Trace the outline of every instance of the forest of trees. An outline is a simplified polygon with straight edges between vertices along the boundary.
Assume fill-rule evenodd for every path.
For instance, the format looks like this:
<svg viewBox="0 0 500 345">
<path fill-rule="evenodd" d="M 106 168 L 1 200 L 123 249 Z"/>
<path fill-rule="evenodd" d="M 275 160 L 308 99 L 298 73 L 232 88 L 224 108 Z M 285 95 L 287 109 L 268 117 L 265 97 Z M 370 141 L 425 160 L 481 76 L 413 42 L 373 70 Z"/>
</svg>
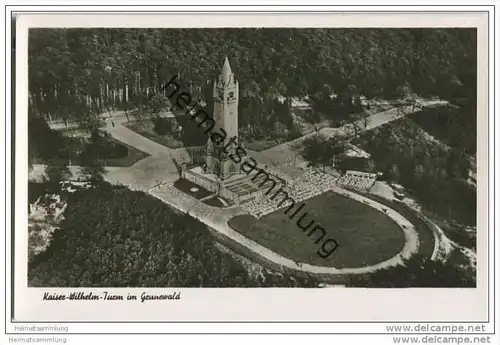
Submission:
<svg viewBox="0 0 500 345">
<path fill-rule="evenodd" d="M 417 200 L 425 207 L 447 219 L 454 219 L 463 224 L 476 225 L 476 189 L 467 183 L 470 166 L 469 158 L 463 150 L 449 149 L 429 140 L 421 129 L 410 119 L 400 119 L 388 125 L 363 133 L 359 139 L 354 142 L 370 154 L 375 164 L 375 170 L 384 173 L 385 179 L 405 186 Z"/>
<path fill-rule="evenodd" d="M 128 156 L 128 147 L 117 141 L 113 141 L 107 132 L 101 132 L 96 128 L 92 129 L 88 140 L 78 137 L 73 137 L 62 134 L 63 132 L 51 129 L 45 120 L 40 117 L 31 117 L 28 121 L 28 126 L 29 138 L 28 142 L 29 160 L 30 164 L 47 164 L 46 175 L 52 182 L 57 183 L 71 175 L 68 168 L 70 164 L 83 167 L 88 176 L 100 180 L 105 166 L 109 160 L 122 158 Z"/>
<path fill-rule="evenodd" d="M 475 272 L 468 271 L 462 268 L 439 261 L 416 255 L 406 261 L 404 265 L 400 265 L 380 270 L 370 274 L 358 275 L 351 276 L 347 285 L 349 287 L 388 288 L 419 287 L 429 287 L 433 288 L 440 287 L 449 287 L 453 288 L 462 287 L 476 287 L 476 281 Z"/>
<path fill-rule="evenodd" d="M 342 123 L 348 113 L 362 111 L 359 96 L 387 98 L 400 97 L 411 92 L 427 96 L 434 95 L 475 106 L 476 81 L 476 31 L 472 29 L 303 29 L 286 28 L 201 29 L 29 29 L 29 116 L 49 119 L 78 120 L 83 128 L 91 132 L 100 126 L 99 114 L 115 109 L 125 110 L 127 117 L 132 113 L 140 120 L 143 112 L 158 115 L 163 108 L 168 108 L 169 104 L 159 93 L 163 85 L 174 75 L 178 75 L 182 85 L 197 99 L 205 101 L 207 113 L 212 114 L 212 83 L 219 73 L 223 59 L 227 55 L 240 84 L 239 128 L 241 136 L 247 140 L 272 139 L 289 140 L 300 136 L 300 130 L 295 126 L 290 107 L 290 99 L 308 97 L 313 108 L 313 122 L 321 121 L 321 115 L 334 125 Z M 181 131 L 171 133 L 187 146 L 203 145 L 206 141 L 184 116 L 176 118 Z M 449 117 L 447 125 L 457 129 L 470 128 L 464 125 L 475 121 L 475 111 L 470 111 L 467 119 Z M 160 136 L 174 126 L 157 119 L 154 128 Z M 279 96 L 285 97 L 285 103 L 277 101 Z M 30 140 L 38 133 L 29 131 Z"/>
<path fill-rule="evenodd" d="M 468 102 L 462 102 L 462 106 L 457 108 L 453 107 L 441 108 L 432 108 L 411 114 L 409 117 L 427 132 L 460 153 L 475 156 L 477 149 L 477 125 L 476 106 L 473 98 Z"/>
<path fill-rule="evenodd" d="M 206 101 L 208 114 L 212 108 L 212 82 L 219 73 L 224 57 L 228 56 L 240 85 L 239 132 L 257 136 L 268 135 L 282 128 L 296 134 L 290 107 L 290 99 L 308 97 L 315 113 L 327 114 L 330 121 L 342 121 L 348 113 L 361 111 L 360 97 L 398 98 L 409 92 L 425 96 L 438 96 L 456 103 L 467 110 L 443 120 L 437 113 L 418 123 L 427 128 L 442 127 L 434 133 L 454 148 L 461 147 L 457 154 L 415 144 L 413 128 L 388 126 L 362 135 L 358 142 L 373 156 L 377 169 L 418 193 L 425 205 L 441 213 L 471 224 L 475 223 L 475 192 L 462 182 L 469 167 L 465 155 L 475 152 L 475 128 L 468 125 L 476 120 L 476 29 L 296 29 L 292 28 L 198 29 L 96 29 L 29 29 L 29 157 L 37 156 L 49 162 L 50 179 L 57 183 L 66 174 L 67 161 L 74 160 L 84 167 L 90 179 L 100 183 L 102 188 L 79 192 L 69 198 L 62 229 L 57 232 L 49 250 L 30 264 L 29 279 L 32 286 L 313 286 L 315 282 L 289 277 L 267 276 L 263 281 L 250 277 L 241 264 L 217 250 L 203 225 L 191 218 L 177 214 L 160 202 L 144 194 L 111 187 L 102 182 L 103 158 L 101 152 L 113 151 L 105 156 L 126 154 L 120 146 L 112 147 L 97 134 L 100 121 L 97 115 L 112 109 L 124 109 L 128 117 L 131 112 L 158 114 L 168 104 L 158 95 L 163 84 L 174 75 L 179 75 L 182 85 L 196 98 Z M 76 120 L 92 134 L 89 143 L 72 145 L 72 139 L 50 130 L 44 120 L 49 119 Z M 312 138 L 302 153 L 315 165 L 323 167 L 332 163 L 331 150 L 340 150 L 339 144 L 329 141 L 326 146 Z M 196 144 L 205 140 L 195 131 L 180 133 L 184 142 Z M 169 124 L 156 120 L 156 129 L 161 132 L 172 130 Z M 180 127 L 193 128 L 191 124 L 181 126 L 188 118 L 177 117 Z M 79 146 L 76 154 L 67 148 Z M 285 98 L 285 103 L 276 101 L 281 96 Z M 420 268 L 421 262 L 409 263 Z M 380 272 L 381 285 L 385 278 Z M 460 138 L 460 130 L 467 134 Z"/>
<path fill-rule="evenodd" d="M 48 249 L 34 257 L 29 263 L 28 276 L 29 286 L 38 287 L 275 287 L 317 287 L 319 282 L 314 279 L 263 269 L 260 275 L 251 274 L 244 266 L 230 255 L 222 252 L 214 246 L 214 239 L 204 225 L 195 219 L 174 211 L 162 202 L 142 192 L 134 192 L 122 187 L 101 183 L 99 188 L 83 189 L 75 193 L 61 193 L 62 197 L 68 204 L 60 230 L 56 231 Z M 472 272 L 415 256 L 406 265 L 379 271 L 373 274 L 350 276 L 346 285 L 353 287 L 458 287 L 475 287 L 475 278 Z M 54 192 L 54 185 L 46 183 L 29 183 L 29 198 L 32 203 L 41 195 Z"/>
<path fill-rule="evenodd" d="M 287 98 L 309 96 L 320 100 L 326 94 L 336 93 L 344 100 L 361 94 L 369 98 L 377 96 L 388 98 L 398 95 L 406 87 L 421 95 L 438 95 L 445 98 L 459 98 L 476 88 L 476 33 L 474 29 L 296 29 L 292 28 L 198 29 L 29 29 L 29 75 L 30 113 L 53 116 L 66 119 L 87 117 L 89 112 L 102 110 L 108 107 L 137 107 L 176 73 L 194 96 L 210 101 L 213 81 L 220 71 L 223 59 L 227 55 L 240 83 L 241 110 L 240 123 L 242 127 L 268 123 L 272 114 L 264 110 L 269 101 L 281 95 Z"/>
<path fill-rule="evenodd" d="M 314 280 L 262 271 L 262 276 L 256 277 L 249 274 L 243 265 L 214 246 L 214 241 L 204 225 L 195 219 L 176 212 L 159 200 L 142 192 L 134 192 L 122 187 L 116 187 L 103 182 L 98 188 L 93 188 L 63 195 L 68 204 L 60 230 L 56 231 L 48 250 L 35 257 L 29 264 L 29 285 L 51 287 L 266 287 L 314 287 L 318 284 Z M 43 185 L 30 183 L 30 199 L 34 199 L 48 190 Z"/>
</svg>

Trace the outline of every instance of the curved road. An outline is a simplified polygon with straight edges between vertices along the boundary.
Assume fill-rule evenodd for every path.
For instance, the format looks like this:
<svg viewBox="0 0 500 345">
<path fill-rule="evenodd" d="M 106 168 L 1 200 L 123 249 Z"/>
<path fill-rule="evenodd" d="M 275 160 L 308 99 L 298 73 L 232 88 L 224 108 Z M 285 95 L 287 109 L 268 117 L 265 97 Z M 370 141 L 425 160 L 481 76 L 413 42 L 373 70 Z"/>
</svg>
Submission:
<svg viewBox="0 0 500 345">
<path fill-rule="evenodd" d="M 209 206 L 189 196 L 175 188 L 171 184 L 149 190 L 149 193 L 171 206 L 192 216 L 208 226 L 242 245 L 266 259 L 271 261 L 279 265 L 292 269 L 315 274 L 356 274 L 372 272 L 382 268 L 394 266 L 402 264 L 403 260 L 408 258 L 418 250 L 419 244 L 418 234 L 412 224 L 400 214 L 384 205 L 362 196 L 340 188 L 333 189 L 333 191 L 344 195 L 366 204 L 384 213 L 391 218 L 401 227 L 406 239 L 405 244 L 399 254 L 392 258 L 374 265 L 357 268 L 344 268 L 340 269 L 326 266 L 319 266 L 302 263 L 298 263 L 279 254 L 251 240 L 229 227 L 228 221 L 236 215 L 245 214 L 247 213 L 239 207 L 234 207 L 223 209 Z"/>
<path fill-rule="evenodd" d="M 394 257 L 390 259 L 375 265 L 357 268 L 347 268 L 339 269 L 331 267 L 302 264 L 284 257 L 249 239 L 230 228 L 227 223 L 233 216 L 246 213 L 241 207 L 232 207 L 224 209 L 211 207 L 177 190 L 171 184 L 180 176 L 172 156 L 186 154 L 184 149 L 170 149 L 140 135 L 124 126 L 127 119 L 123 116 L 123 112 L 115 112 L 108 115 L 106 121 L 106 129 L 114 138 L 151 155 L 128 168 L 108 168 L 105 178 L 108 182 L 124 184 L 132 189 L 145 191 L 158 198 L 171 206 L 196 218 L 210 227 L 269 260 L 277 264 L 296 270 L 319 274 L 355 274 L 372 272 L 379 269 L 401 264 L 403 258 L 407 258 L 417 251 L 419 244 L 418 235 L 413 225 L 399 213 L 383 205 L 365 197 L 336 187 L 334 192 L 341 193 L 376 209 L 390 217 L 401 227 L 405 234 L 406 242 L 400 253 Z M 368 118 L 367 130 L 377 127 L 409 114 L 409 107 L 404 107 L 403 111 L 394 109 L 373 115 Z M 311 133 L 291 142 L 285 143 L 255 154 L 257 159 L 272 156 L 284 156 L 282 151 L 286 151 L 315 133 Z M 340 131 L 345 132 L 350 129 L 345 128 L 324 128 L 320 132 L 325 135 L 334 135 Z"/>
</svg>

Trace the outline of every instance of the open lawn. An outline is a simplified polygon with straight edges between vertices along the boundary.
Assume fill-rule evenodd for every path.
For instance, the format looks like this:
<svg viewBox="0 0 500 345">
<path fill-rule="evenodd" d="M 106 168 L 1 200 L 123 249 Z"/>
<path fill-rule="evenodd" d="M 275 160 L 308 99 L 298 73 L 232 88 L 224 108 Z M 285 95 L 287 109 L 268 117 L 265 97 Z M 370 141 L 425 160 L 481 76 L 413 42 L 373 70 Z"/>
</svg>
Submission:
<svg viewBox="0 0 500 345">
<path fill-rule="evenodd" d="M 112 158 L 105 158 L 105 166 L 112 167 L 129 167 L 141 160 L 149 156 L 147 153 L 143 152 L 132 146 L 126 144 L 113 138 L 106 138 L 110 143 L 117 144 L 127 147 L 127 155 L 122 157 Z M 68 138 L 67 146 L 70 156 L 70 164 L 78 164 L 78 153 L 81 148 L 82 144 L 73 138 Z M 41 157 L 34 156 L 32 164 L 46 164 L 49 162 Z M 55 162 L 59 160 L 63 162 L 67 162 L 67 159 L 63 159 L 55 158 Z"/>
<path fill-rule="evenodd" d="M 109 140 L 127 147 L 128 151 L 127 156 L 119 158 L 111 158 L 106 160 L 106 166 L 115 167 L 129 167 L 141 160 L 149 156 L 147 153 L 143 152 L 132 146 L 128 145 L 113 138 Z"/>
<path fill-rule="evenodd" d="M 135 122 L 129 122 L 124 125 L 131 130 L 159 144 L 165 146 L 169 148 L 174 149 L 180 148 L 185 146 L 183 142 L 174 138 L 169 134 L 161 135 L 155 132 L 153 128 L 154 126 L 152 122 L 148 119 L 144 120 L 144 125 L 142 125 L 138 122 L 134 121 Z"/>
<path fill-rule="evenodd" d="M 378 263 L 390 259 L 402 250 L 405 240 L 403 231 L 396 223 L 382 213 L 364 204 L 333 192 L 328 192 L 305 201 L 305 206 L 291 221 L 289 217 L 294 211 L 284 214 L 284 210 L 279 210 L 258 220 L 251 216 L 245 215 L 235 217 L 228 222 L 231 227 L 245 236 L 286 257 L 299 262 L 339 268 L 350 268 L 361 267 Z M 326 229 L 327 234 L 318 245 L 313 241 L 318 237 L 311 238 L 297 226 L 297 220 L 307 211 L 302 222 L 304 226 L 311 220 Z M 317 252 L 328 238 L 335 239 L 339 246 L 328 258 L 322 258 Z"/>
<path fill-rule="evenodd" d="M 435 240 L 433 232 L 425 223 L 419 216 L 416 212 L 402 202 L 395 200 L 389 200 L 379 196 L 367 193 L 360 193 L 365 196 L 374 200 L 391 208 L 406 218 L 409 222 L 413 224 L 419 236 L 419 246 L 417 254 L 423 257 L 431 257 L 434 249 Z"/>
</svg>

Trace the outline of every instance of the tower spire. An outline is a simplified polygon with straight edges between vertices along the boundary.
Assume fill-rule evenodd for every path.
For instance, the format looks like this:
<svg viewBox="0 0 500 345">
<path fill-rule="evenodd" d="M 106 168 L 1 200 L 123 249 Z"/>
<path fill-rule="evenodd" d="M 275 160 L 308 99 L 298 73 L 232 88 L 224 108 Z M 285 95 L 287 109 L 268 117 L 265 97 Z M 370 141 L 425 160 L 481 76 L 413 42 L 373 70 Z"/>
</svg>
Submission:
<svg viewBox="0 0 500 345">
<path fill-rule="evenodd" d="M 222 69 L 222 78 L 225 84 L 228 84 L 231 78 L 232 73 L 228 58 L 226 55 Z"/>
</svg>

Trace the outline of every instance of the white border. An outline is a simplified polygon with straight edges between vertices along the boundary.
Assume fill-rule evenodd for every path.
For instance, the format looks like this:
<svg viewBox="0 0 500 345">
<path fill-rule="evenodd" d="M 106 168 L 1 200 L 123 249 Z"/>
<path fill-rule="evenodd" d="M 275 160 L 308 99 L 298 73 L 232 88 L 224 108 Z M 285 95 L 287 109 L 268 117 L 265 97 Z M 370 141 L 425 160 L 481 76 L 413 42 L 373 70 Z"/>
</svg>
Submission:
<svg viewBox="0 0 500 345">
<path fill-rule="evenodd" d="M 425 289 L 424 296 L 427 302 L 432 302 L 429 304 L 425 303 L 428 308 L 427 311 L 429 311 L 433 314 L 429 315 L 428 312 L 423 318 L 419 318 L 419 320 L 427 320 L 431 321 L 430 316 L 434 314 L 440 310 L 447 310 L 453 313 L 453 315 L 448 314 L 447 317 L 441 318 L 441 320 L 451 321 L 454 320 L 461 319 L 459 316 L 461 311 L 465 310 L 464 305 L 469 305 L 470 305 L 471 301 L 467 299 L 476 293 L 481 288 L 479 285 L 477 290 L 473 290 L 467 291 L 461 290 L 460 294 L 464 291 L 465 295 L 461 297 L 465 297 L 465 300 L 454 294 L 453 290 L 446 289 Z M 327 326 L 329 332 L 335 332 L 335 329 L 342 330 L 342 332 L 350 332 L 349 329 L 353 332 L 360 332 L 359 324 L 342 324 L 330 325 L 312 324 L 302 325 L 298 331 L 296 325 L 290 324 L 279 324 L 266 324 L 268 325 L 259 324 L 259 328 L 262 328 L 263 332 L 265 328 L 269 332 L 282 332 L 305 331 L 304 328 L 308 328 L 310 330 L 307 332 L 313 331 L 320 332 L 324 332 Z M 387 312 L 391 305 L 394 306 L 398 306 L 399 303 L 397 301 L 398 297 L 395 297 L 399 294 L 405 295 L 404 291 L 396 290 L 389 290 L 384 304 L 377 307 L 373 305 L 375 303 L 385 297 L 377 296 L 378 297 L 372 296 L 366 301 L 371 304 L 371 317 L 365 318 L 367 321 L 371 319 L 373 320 L 373 316 L 380 316 L 380 313 L 377 315 L 377 311 L 383 310 L 383 312 Z M 377 291 L 371 290 L 356 289 L 356 290 L 349 289 L 345 289 L 341 290 L 334 290 L 336 295 L 335 298 L 341 299 L 341 298 L 345 300 L 345 296 L 340 296 L 345 291 L 349 291 L 354 292 L 356 302 L 347 305 L 341 306 L 337 306 L 337 310 L 342 311 L 340 316 L 344 318 L 350 313 L 349 308 L 353 309 L 354 308 L 359 308 L 359 304 L 363 304 L 362 301 L 362 295 L 369 295 L 373 292 L 378 293 Z M 199 328 L 201 332 L 206 332 L 210 333 L 214 332 L 221 331 L 221 329 L 225 329 L 227 325 L 221 324 L 197 324 L 196 328 Z M 240 313 L 242 308 L 241 296 L 234 296 L 232 297 L 228 295 L 231 290 L 236 291 L 236 289 L 232 289 L 228 290 L 226 288 L 223 294 L 223 299 L 226 303 L 231 304 L 235 304 L 231 302 L 234 299 L 239 301 L 237 306 Z M 438 297 L 436 300 L 431 301 L 429 300 L 438 294 L 440 295 L 444 292 L 446 296 L 452 297 L 446 305 L 446 308 L 433 309 L 440 300 Z M 305 291 L 290 289 L 284 289 L 287 291 L 277 291 L 277 289 L 271 289 L 275 291 L 272 295 L 273 295 L 273 301 L 276 301 L 283 297 L 285 293 L 297 294 L 303 294 Z M 176 324 L 171 331 L 176 332 L 186 332 L 190 333 L 193 332 L 193 325 L 181 324 Z M 100 324 L 105 328 L 107 332 L 111 331 L 111 328 L 116 328 L 112 326 L 117 326 L 116 330 L 119 331 L 119 330 L 123 331 L 124 327 L 131 330 L 135 325 L 131 324 L 126 325 L 104 324 Z M 371 332 L 378 330 L 378 332 L 384 332 L 382 325 L 372 324 L 362 324 L 366 331 Z M 244 329 L 251 332 L 254 331 L 256 324 L 238 324 L 237 327 L 231 327 L 237 329 L 236 332 L 244 331 Z M 169 330 L 165 329 L 165 325 L 156 324 L 159 326 L 155 326 L 155 324 L 150 324 L 148 325 L 144 324 L 139 328 L 143 328 L 142 333 L 145 327 L 149 328 L 151 332 L 156 328 L 160 329 L 164 332 L 169 332 Z M 413 296 L 403 296 L 403 299 L 407 301 L 410 300 L 416 301 L 415 298 L 416 298 L 415 294 L 421 292 L 416 289 L 405 289 Z M 303 312 L 308 309 L 308 305 L 299 302 L 299 303 L 293 306 L 293 308 L 298 309 L 303 316 Z M 18 166 L 17 163 L 18 162 L 22 161 L 22 157 L 18 159 L 16 156 L 16 172 L 16 176 L 23 176 L 22 165 Z M 78 332 L 77 328 L 82 330 L 88 327 L 91 324 L 71 324 L 71 329 Z M 19 114 L 17 118 L 16 134 L 18 132 L 17 139 L 19 139 L 22 132 L 19 132 L 22 125 L 19 121 L 20 121 Z M 210 316 L 213 316 L 213 312 L 218 309 L 222 309 L 220 303 L 215 303 L 210 307 L 211 311 Z M 475 309 L 476 312 L 481 311 L 480 308 L 484 312 L 485 303 L 478 303 L 477 299 L 472 305 L 482 305 L 477 309 Z M 402 321 L 406 319 L 403 315 L 395 315 L 389 319 L 396 320 L 400 320 Z M 206 295 L 210 293 L 208 289 L 203 289 L 203 291 L 193 291 L 194 294 L 201 294 Z M 466 310 L 465 320 L 471 320 L 471 309 Z M 198 312 L 202 311 L 202 306 L 197 302 L 196 305 L 192 306 Z M 114 312 L 118 312 L 120 308 L 100 308 L 99 312 L 102 316 L 102 311 L 105 309 L 111 309 L 116 311 Z M 270 292 L 263 291 L 263 292 L 256 291 L 252 289 L 252 294 L 257 295 L 261 293 L 270 294 Z M 461 308 L 457 308 L 453 310 L 448 308 L 458 304 L 461 305 Z M 33 305 L 26 309 L 27 313 L 33 311 L 34 307 Z M 24 91 L 19 89 L 21 83 L 18 83 L 18 93 L 17 95 L 20 99 L 19 94 Z M 18 295 L 18 291 L 16 291 L 16 300 L 19 301 L 19 297 L 23 298 L 23 295 Z M 492 64 L 493 60 L 491 57 L 493 56 L 493 52 L 491 50 L 490 55 L 490 64 Z M 328 298 L 332 298 L 331 293 L 332 290 L 321 290 L 331 294 Z M 18 37 L 18 52 L 20 51 L 19 47 L 20 45 L 20 34 Z M 321 298 L 323 304 L 319 305 L 324 307 L 324 303 L 325 299 L 320 296 L 316 296 Z M 99 332 L 95 327 L 95 325 L 91 325 L 94 332 Z M 16 222 L 18 218 L 25 215 L 16 214 Z M 183 291 L 183 299 L 190 299 L 184 293 Z M 424 299 L 417 302 L 420 305 L 424 304 Z M 405 21 L 404 26 L 408 26 L 412 22 L 408 23 L 409 22 Z M 17 80 L 26 80 L 18 75 Z M 26 207 L 16 208 L 21 211 L 26 209 Z M 54 305 L 51 305 L 51 313 L 55 309 Z M 150 20 L 145 26 L 152 26 Z M 9 102 L 10 101 L 8 92 L 6 101 Z M 222 289 L 215 289 L 214 293 L 217 294 L 217 290 L 222 291 Z M 443 21 L 439 21 L 439 26 L 443 25 Z M 490 243 L 491 250 L 493 250 L 493 243 Z M 19 72 L 21 64 L 18 63 L 18 70 Z M 236 17 L 233 13 L 230 18 L 234 18 Z M 234 320 L 239 317 L 235 314 L 235 318 L 231 318 Z M 426 9 L 418 8 L 417 10 L 421 11 Z M 51 21 L 51 26 L 54 26 L 54 21 Z M 194 26 L 192 21 L 188 26 Z M 490 193 L 490 199 L 492 202 L 492 193 Z M 248 320 L 248 316 L 243 315 L 244 318 Z M 454 9 L 446 8 L 449 12 Z M 403 9 L 406 11 L 409 11 L 408 7 Z M 7 116 L 7 121 L 10 122 L 9 116 Z M 490 84 L 493 84 L 493 80 L 490 80 Z M 490 103 L 492 103 L 492 97 L 490 97 Z M 151 315 L 151 309 L 147 313 Z M 189 308 L 184 307 L 180 309 L 189 309 Z M 480 175 L 478 172 L 478 179 L 480 179 Z M 457 301 L 464 301 L 461 303 L 457 303 Z M 293 8 L 294 12 L 298 8 Z M 313 8 L 313 10 L 317 11 L 317 8 Z M 418 21 L 418 22 L 422 25 L 422 21 Z M 374 26 L 371 22 L 369 26 Z M 490 126 L 490 131 L 494 130 Z M 492 170 L 493 166 L 490 166 L 490 170 Z M 26 204 L 21 201 L 21 204 L 24 205 Z M 79 308 L 79 310 L 84 308 L 83 306 Z M 432 10 L 438 10 L 433 7 Z M 237 10 L 241 10 L 241 8 L 236 8 Z M 353 9 L 359 11 L 359 8 Z M 302 26 L 296 24 L 293 26 Z M 385 292 L 379 290 L 382 294 Z M 154 10 L 149 8 L 146 10 Z M 209 10 L 213 11 L 213 8 L 209 9 Z M 338 8 L 334 8 L 334 10 L 338 10 Z M 494 154 L 490 151 L 490 155 Z M 18 168 L 22 168 L 19 172 Z M 478 268 L 478 276 L 480 271 Z M 480 283 L 482 279 L 478 279 Z M 423 312 L 425 308 L 422 308 L 422 312 Z M 127 310 L 123 310 L 123 312 L 127 312 Z M 330 316 L 329 320 L 333 320 Z M 339 21 L 336 21 L 337 26 Z M 16 250 L 16 255 L 19 251 Z M 265 11 L 270 10 L 266 8 Z M 16 256 L 16 263 L 18 260 Z M 290 306 L 289 299 L 288 301 L 287 301 Z M 287 315 L 289 311 L 291 310 L 287 310 Z M 493 316 L 491 309 L 491 316 Z M 483 320 L 485 318 L 479 317 Z M 304 320 L 303 318 L 297 320 Z M 207 27 L 206 23 L 203 24 Z M 188 290 L 194 290 L 192 289 L 185 289 Z M 113 10 L 117 10 L 114 7 Z M 280 10 L 284 10 L 281 7 Z M 364 7 L 363 10 L 367 10 Z M 482 7 L 481 10 L 485 10 Z M 385 20 L 384 23 L 388 23 Z M 73 26 L 72 24 L 67 26 Z M 27 172 L 27 166 L 25 170 Z M 484 246 L 483 249 L 487 249 Z M 441 298 L 441 304 L 443 301 Z M 141 26 L 139 25 L 133 25 L 136 26 Z M 437 319 L 432 318 L 436 321 Z M 389 26 L 394 26 L 393 24 Z M 190 292 L 188 296 L 192 293 Z M 26 308 L 28 306 L 25 304 Z M 444 314 L 440 316 L 445 316 Z M 205 329 L 204 331 L 200 329 Z M 480 259 L 477 260 L 480 262 Z M 465 304 L 466 299 L 467 303 Z M 269 304 L 266 305 L 269 307 Z M 490 280 L 490 284 L 492 283 Z M 483 287 L 485 287 L 484 283 Z M 492 288 L 490 285 L 490 289 Z M 300 297 L 304 298 L 303 296 Z M 411 315 L 414 316 L 415 314 Z M 74 20 L 71 21 L 74 22 Z M 99 23 L 99 21 L 96 22 Z M 17 199 L 16 202 L 17 205 Z M 493 225 L 493 223 L 490 224 Z M 205 302 L 207 301 L 203 300 Z M 170 304 L 169 307 L 170 310 Z M 317 316 L 317 310 L 316 313 Z M 349 318 L 349 316 L 346 317 Z"/>
</svg>

